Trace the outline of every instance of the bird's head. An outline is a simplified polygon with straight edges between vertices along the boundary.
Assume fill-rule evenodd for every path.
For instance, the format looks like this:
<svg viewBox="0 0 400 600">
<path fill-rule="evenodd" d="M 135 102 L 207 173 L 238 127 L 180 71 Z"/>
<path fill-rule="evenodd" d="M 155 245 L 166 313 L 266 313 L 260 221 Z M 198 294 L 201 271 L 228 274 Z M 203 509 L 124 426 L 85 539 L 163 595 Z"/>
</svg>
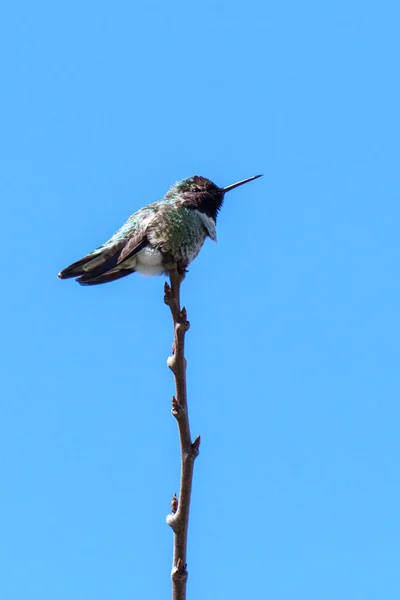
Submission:
<svg viewBox="0 0 400 600">
<path fill-rule="evenodd" d="M 260 175 L 254 176 L 222 188 L 218 187 L 215 183 L 204 177 L 195 175 L 174 184 L 167 193 L 167 198 L 180 198 L 188 208 L 194 208 L 204 213 L 215 221 L 218 213 L 222 206 L 225 193 L 237 187 L 262 176 Z"/>
</svg>

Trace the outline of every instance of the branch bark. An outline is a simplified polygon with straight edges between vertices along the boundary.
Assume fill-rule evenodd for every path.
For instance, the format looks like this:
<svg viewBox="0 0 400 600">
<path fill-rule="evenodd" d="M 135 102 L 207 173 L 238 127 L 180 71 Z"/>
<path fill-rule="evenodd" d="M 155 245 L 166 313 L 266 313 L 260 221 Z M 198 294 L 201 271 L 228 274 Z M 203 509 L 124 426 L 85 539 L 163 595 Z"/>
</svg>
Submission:
<svg viewBox="0 0 400 600">
<path fill-rule="evenodd" d="M 186 561 L 187 551 L 187 541 L 194 462 L 199 453 L 200 435 L 192 443 L 191 439 L 187 400 L 186 371 L 186 361 L 184 353 L 185 335 L 190 326 L 185 308 L 180 306 L 180 288 L 185 276 L 175 268 L 169 270 L 170 284 L 166 283 L 164 301 L 170 307 L 174 329 L 174 340 L 172 348 L 172 356 L 168 358 L 167 363 L 174 375 L 176 392 L 172 399 L 172 413 L 177 422 L 180 442 L 181 456 L 181 469 L 179 499 L 174 493 L 171 505 L 171 513 L 167 517 L 167 522 L 174 532 L 173 564 L 171 573 L 172 587 L 172 600 L 185 600 L 188 574 Z"/>
</svg>

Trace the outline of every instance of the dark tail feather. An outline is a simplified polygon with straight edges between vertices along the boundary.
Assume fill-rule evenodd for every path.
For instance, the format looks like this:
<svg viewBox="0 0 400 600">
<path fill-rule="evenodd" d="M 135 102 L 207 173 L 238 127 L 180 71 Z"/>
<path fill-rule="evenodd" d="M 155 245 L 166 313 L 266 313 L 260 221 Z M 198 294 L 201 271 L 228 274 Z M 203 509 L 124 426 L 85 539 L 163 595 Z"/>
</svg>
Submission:
<svg viewBox="0 0 400 600">
<path fill-rule="evenodd" d="M 148 242 L 144 233 L 128 240 L 121 240 L 105 248 L 102 247 L 93 253 L 89 254 L 61 271 L 57 276 L 62 279 L 77 277 L 80 283 L 105 275 L 119 264 L 128 259 L 146 246 Z M 93 260 L 93 266 L 89 265 Z"/>
<path fill-rule="evenodd" d="M 120 243 L 116 244 L 96 255 L 89 255 L 77 262 L 62 270 L 58 277 L 61 278 L 82 277 L 82 280 L 87 279 L 91 279 L 103 274 L 111 270 L 116 266 L 120 254 L 124 244 Z M 93 261 L 93 266 L 89 265 Z"/>
<path fill-rule="evenodd" d="M 117 280 L 135 272 L 135 269 L 126 269 L 124 270 L 120 270 L 116 272 L 109 272 L 94 278 L 89 279 L 89 274 L 84 274 L 86 275 L 80 277 L 76 279 L 81 285 L 86 286 L 96 285 L 106 283 Z"/>
<path fill-rule="evenodd" d="M 63 279 L 77 277 L 83 273 L 83 267 L 90 262 L 95 258 L 93 255 L 88 255 L 83 258 L 67 267 L 59 272 L 58 278 Z"/>
</svg>

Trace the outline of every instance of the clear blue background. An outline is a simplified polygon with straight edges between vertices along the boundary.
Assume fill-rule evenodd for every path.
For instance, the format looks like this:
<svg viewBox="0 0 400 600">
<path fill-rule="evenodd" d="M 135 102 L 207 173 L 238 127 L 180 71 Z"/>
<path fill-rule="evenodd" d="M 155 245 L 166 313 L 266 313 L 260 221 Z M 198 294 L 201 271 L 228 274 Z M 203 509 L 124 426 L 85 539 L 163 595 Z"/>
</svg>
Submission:
<svg viewBox="0 0 400 600">
<path fill-rule="evenodd" d="M 164 520 L 180 479 L 177 427 L 169 412 L 174 380 L 165 365 L 172 339 L 170 316 L 163 302 L 163 278 L 131 277 L 94 289 L 55 279 L 58 271 L 107 239 L 135 209 L 162 197 L 173 181 L 197 173 L 223 186 L 262 171 L 265 177 L 228 195 L 218 223 L 218 246 L 208 240 L 184 284 L 183 296 L 192 326 L 187 338 L 189 400 L 193 434 L 202 433 L 201 454 L 196 464 L 188 562 L 190 600 L 269 598 L 276 600 L 388 600 L 400 598 L 399 363 L 399 16 L 399 2 L 344 1 L 154 2 L 51 2 L 12 2 L 3 8 L 0 28 L 1 92 L 1 204 L 2 232 L 0 477 L 0 596 L 8 600 L 96 600 L 170 597 L 172 535 Z"/>
</svg>

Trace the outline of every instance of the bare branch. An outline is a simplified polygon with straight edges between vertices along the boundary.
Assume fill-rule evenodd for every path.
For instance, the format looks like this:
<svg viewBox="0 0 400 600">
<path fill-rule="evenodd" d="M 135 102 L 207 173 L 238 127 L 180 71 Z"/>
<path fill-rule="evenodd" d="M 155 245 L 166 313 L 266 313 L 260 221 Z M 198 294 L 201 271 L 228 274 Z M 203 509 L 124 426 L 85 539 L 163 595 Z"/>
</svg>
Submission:
<svg viewBox="0 0 400 600">
<path fill-rule="evenodd" d="M 174 375 L 175 380 L 176 394 L 172 399 L 172 413 L 177 422 L 180 440 L 181 456 L 181 472 L 179 498 L 174 494 L 171 506 L 171 513 L 167 518 L 167 522 L 174 532 L 174 543 L 173 562 L 171 575 L 172 583 L 172 600 L 186 600 L 187 567 L 186 563 L 187 547 L 187 540 L 194 462 L 199 453 L 200 437 L 198 435 L 192 444 L 191 437 L 187 401 L 186 372 L 186 362 L 184 351 L 185 335 L 190 326 L 185 308 L 180 308 L 180 287 L 185 275 L 178 272 L 176 267 L 169 270 L 170 284 L 166 283 L 164 301 L 170 307 L 174 328 L 174 340 L 172 348 L 172 356 L 168 359 L 167 363 Z"/>
</svg>

